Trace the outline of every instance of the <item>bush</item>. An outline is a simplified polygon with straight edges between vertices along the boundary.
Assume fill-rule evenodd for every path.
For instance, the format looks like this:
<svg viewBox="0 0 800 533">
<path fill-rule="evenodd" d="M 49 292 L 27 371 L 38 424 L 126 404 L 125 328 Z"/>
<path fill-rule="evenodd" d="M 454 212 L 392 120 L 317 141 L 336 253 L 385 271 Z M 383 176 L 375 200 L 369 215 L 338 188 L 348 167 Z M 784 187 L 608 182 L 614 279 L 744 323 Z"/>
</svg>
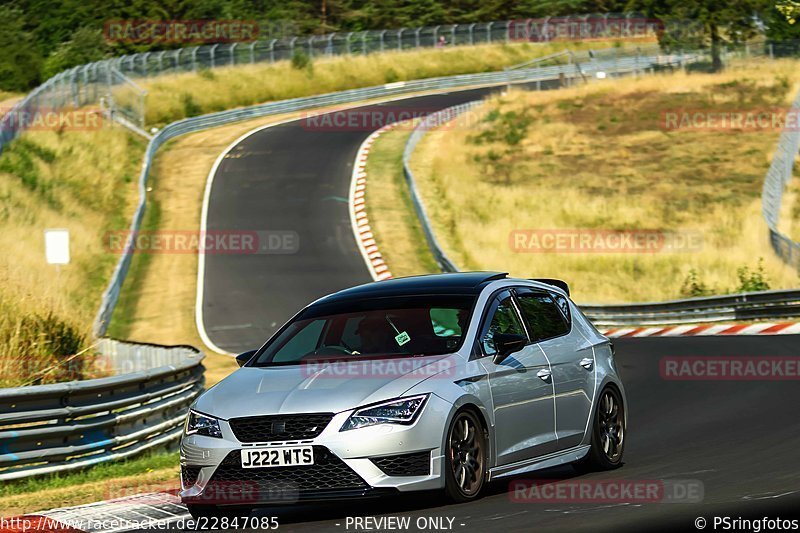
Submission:
<svg viewBox="0 0 800 533">
<path fill-rule="evenodd" d="M 313 68 L 311 58 L 302 50 L 296 49 L 293 54 L 291 60 L 291 64 L 294 69 L 298 70 L 302 70 L 306 69 L 310 70 Z"/>
<path fill-rule="evenodd" d="M 690 298 L 707 296 L 711 295 L 713 291 L 699 278 L 698 272 L 694 269 L 690 269 L 689 273 L 683 283 L 680 292 L 680 296 Z"/>
<path fill-rule="evenodd" d="M 189 93 L 183 93 L 181 97 L 183 107 L 184 117 L 191 117 L 198 116 L 202 114 L 202 109 L 200 105 L 195 101 L 193 96 Z"/>
<path fill-rule="evenodd" d="M 766 277 L 763 264 L 763 258 L 759 258 L 757 269 L 751 272 L 746 265 L 736 270 L 739 281 L 739 285 L 734 292 L 747 292 L 764 291 L 770 289 L 770 285 Z"/>
</svg>

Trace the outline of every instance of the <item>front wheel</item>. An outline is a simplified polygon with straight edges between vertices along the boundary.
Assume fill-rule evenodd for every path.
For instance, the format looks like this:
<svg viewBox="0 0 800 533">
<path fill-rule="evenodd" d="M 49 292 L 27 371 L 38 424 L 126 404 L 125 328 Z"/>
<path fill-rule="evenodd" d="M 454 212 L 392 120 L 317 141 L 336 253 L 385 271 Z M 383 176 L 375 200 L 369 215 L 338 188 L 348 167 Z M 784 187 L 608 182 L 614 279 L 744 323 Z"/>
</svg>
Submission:
<svg viewBox="0 0 800 533">
<path fill-rule="evenodd" d="M 487 439 L 481 423 L 477 416 L 470 411 L 464 410 L 456 414 L 449 428 L 446 441 L 445 490 L 446 495 L 452 502 L 465 502 L 477 498 L 483 486 L 486 477 L 487 459 Z"/>
<path fill-rule="evenodd" d="M 612 387 L 606 387 L 601 394 L 594 415 L 592 425 L 591 448 L 586 457 L 577 466 L 582 469 L 593 470 L 609 470 L 621 466 L 624 451 L 626 434 L 625 407 L 621 395 L 617 389 Z"/>
</svg>

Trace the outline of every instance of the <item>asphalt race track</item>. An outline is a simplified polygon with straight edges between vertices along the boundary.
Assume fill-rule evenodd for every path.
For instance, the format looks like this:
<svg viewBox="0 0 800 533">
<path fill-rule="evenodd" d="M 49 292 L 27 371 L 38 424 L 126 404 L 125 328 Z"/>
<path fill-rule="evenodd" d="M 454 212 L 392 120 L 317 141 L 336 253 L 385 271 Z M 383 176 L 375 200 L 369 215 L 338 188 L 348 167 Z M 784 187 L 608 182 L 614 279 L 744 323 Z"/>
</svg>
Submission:
<svg viewBox="0 0 800 533">
<path fill-rule="evenodd" d="M 436 495 L 424 494 L 389 500 L 375 500 L 263 510 L 259 514 L 277 516 L 282 529 L 357 531 L 347 524 L 347 517 L 388 515 L 418 517 L 454 517 L 452 530 L 486 531 L 577 530 L 605 531 L 694 530 L 696 517 L 707 519 L 706 530 L 713 531 L 713 516 L 786 518 L 800 516 L 800 455 L 798 451 L 800 390 L 796 381 L 676 381 L 662 379 L 658 366 L 663 357 L 751 356 L 756 357 L 800 356 L 800 336 L 740 336 L 620 339 L 615 344 L 628 396 L 629 420 L 625 465 L 617 471 L 580 475 L 568 466 L 528 476 L 542 481 L 555 479 L 696 480 L 702 483 L 704 495 L 701 503 L 512 503 L 506 479 L 492 483 L 483 499 L 467 505 L 445 505 Z M 207 255 L 203 309 L 206 332 L 217 345 L 234 353 L 260 346 L 276 328 L 307 303 L 327 293 L 371 280 L 352 236 L 347 201 L 353 162 L 358 147 L 371 131 L 313 131 L 298 121 L 262 130 L 237 145 L 219 167 L 211 192 L 208 215 L 208 230 L 289 230 L 299 234 L 299 252 L 287 255 Z M 477 99 L 487 90 L 473 90 L 403 100 L 384 105 L 435 109 Z"/>
</svg>

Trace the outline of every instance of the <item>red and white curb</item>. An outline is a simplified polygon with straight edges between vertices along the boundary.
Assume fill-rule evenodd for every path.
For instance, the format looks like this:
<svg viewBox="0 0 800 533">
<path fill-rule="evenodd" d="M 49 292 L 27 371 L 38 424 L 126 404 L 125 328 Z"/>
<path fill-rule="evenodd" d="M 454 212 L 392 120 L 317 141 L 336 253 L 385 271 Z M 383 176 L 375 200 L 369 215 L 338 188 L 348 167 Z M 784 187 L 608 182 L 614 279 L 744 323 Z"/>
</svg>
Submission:
<svg viewBox="0 0 800 533">
<path fill-rule="evenodd" d="M 57 533 L 120 533 L 124 531 L 140 531 L 146 529 L 164 529 L 170 524 L 189 520 L 190 516 L 177 495 L 163 492 L 154 492 L 72 507 L 61 508 L 18 517 L 0 519 L 0 533 L 20 533 L 34 531 Z"/>
<path fill-rule="evenodd" d="M 605 329 L 600 329 L 601 333 L 610 338 L 651 337 L 707 336 L 767 335 L 800 334 L 800 323 L 758 323 L 756 324 L 698 324 L 660 327 L 625 327 Z"/>
<path fill-rule="evenodd" d="M 398 123 L 394 123 L 385 126 L 372 133 L 360 146 L 354 163 L 349 198 L 349 203 L 351 222 L 357 244 L 367 267 L 374 281 L 390 279 L 392 275 L 383 259 L 379 250 L 370 226 L 366 211 L 366 194 L 367 178 L 366 165 L 369 152 L 375 140 L 384 133 L 395 127 Z"/>
</svg>

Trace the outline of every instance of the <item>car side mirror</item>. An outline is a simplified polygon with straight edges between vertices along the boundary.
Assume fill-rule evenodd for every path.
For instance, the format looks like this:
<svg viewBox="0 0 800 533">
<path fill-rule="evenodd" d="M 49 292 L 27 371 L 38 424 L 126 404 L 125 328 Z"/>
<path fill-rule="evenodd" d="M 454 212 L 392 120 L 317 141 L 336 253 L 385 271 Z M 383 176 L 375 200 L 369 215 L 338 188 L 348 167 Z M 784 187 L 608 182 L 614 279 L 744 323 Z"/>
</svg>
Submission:
<svg viewBox="0 0 800 533">
<path fill-rule="evenodd" d="M 251 351 L 244 352 L 236 356 L 236 360 L 240 368 L 246 363 L 256 354 L 257 350 L 249 350 Z"/>
<path fill-rule="evenodd" d="M 510 355 L 522 349 L 527 343 L 527 339 L 525 336 L 516 334 L 505 334 L 497 333 L 492 337 L 497 351 L 493 358 L 494 364 L 499 364 Z"/>
</svg>

